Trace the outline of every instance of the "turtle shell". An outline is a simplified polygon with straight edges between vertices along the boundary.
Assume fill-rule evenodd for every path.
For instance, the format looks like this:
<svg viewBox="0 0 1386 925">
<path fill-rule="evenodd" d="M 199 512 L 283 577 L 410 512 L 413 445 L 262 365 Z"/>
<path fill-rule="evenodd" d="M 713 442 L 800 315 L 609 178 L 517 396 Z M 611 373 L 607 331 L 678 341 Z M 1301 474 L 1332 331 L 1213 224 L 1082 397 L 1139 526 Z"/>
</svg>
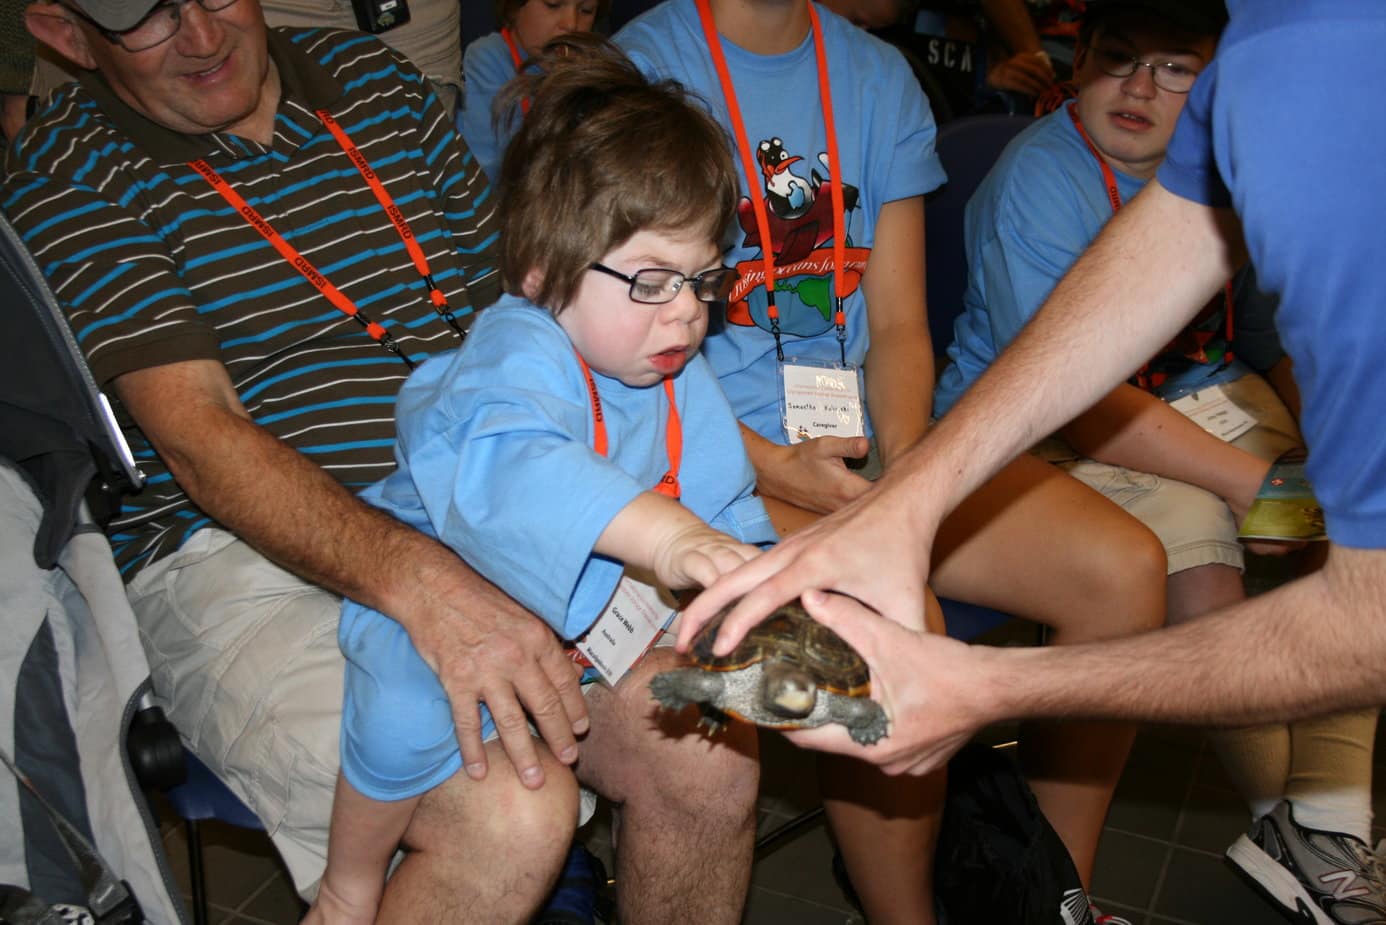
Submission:
<svg viewBox="0 0 1386 925">
<path fill-rule="evenodd" d="M 783 660 L 803 669 L 821 689 L 846 696 L 865 697 L 870 693 L 869 668 L 859 654 L 836 633 L 811 618 L 797 600 L 780 607 L 766 620 L 751 629 L 736 648 L 725 656 L 713 656 L 712 649 L 716 636 L 731 606 L 727 607 L 703 628 L 695 638 L 690 655 L 697 667 L 714 671 L 737 671 L 767 659 Z"/>
</svg>

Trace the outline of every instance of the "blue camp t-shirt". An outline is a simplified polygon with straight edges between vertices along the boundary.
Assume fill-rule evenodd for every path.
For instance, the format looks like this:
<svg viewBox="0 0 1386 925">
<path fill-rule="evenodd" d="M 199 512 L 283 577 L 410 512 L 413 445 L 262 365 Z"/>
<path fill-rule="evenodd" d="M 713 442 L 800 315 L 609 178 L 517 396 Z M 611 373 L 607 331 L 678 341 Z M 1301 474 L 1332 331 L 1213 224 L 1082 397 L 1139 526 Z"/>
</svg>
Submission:
<svg viewBox="0 0 1386 925">
<path fill-rule="evenodd" d="M 833 235 L 825 135 L 812 34 L 787 54 L 767 56 L 752 54 L 723 37 L 722 44 L 751 147 L 759 159 L 755 194 L 766 200 L 777 257 L 776 300 L 786 355 L 836 362 L 841 356 L 834 326 Z M 873 244 L 876 219 L 884 203 L 928 193 L 946 179 L 934 149 L 935 123 L 917 81 L 899 51 L 819 6 L 826 50 L 844 194 L 850 294 L 845 301 L 847 362 L 862 365 L 869 345 L 865 300 L 858 283 Z M 740 420 L 763 437 L 783 445 L 786 441 L 780 410 L 774 338 L 770 332 L 762 266 L 762 249 L 738 154 L 736 158 L 743 196 L 728 262 L 740 269 L 743 278 L 731 295 L 726 323 L 702 347 Z M 715 119 L 732 133 L 726 105 L 693 0 L 670 0 L 627 24 L 614 39 L 647 75 L 678 80 L 705 99 Z"/>
</svg>

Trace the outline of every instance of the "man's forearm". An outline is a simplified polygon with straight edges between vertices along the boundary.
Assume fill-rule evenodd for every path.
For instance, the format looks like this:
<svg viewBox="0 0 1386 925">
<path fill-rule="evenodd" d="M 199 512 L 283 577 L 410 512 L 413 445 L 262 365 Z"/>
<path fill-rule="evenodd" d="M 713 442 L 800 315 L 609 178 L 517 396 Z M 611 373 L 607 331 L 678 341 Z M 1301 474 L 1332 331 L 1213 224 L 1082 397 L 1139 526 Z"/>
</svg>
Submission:
<svg viewBox="0 0 1386 925">
<path fill-rule="evenodd" d="M 1236 231 L 1225 224 L 1231 216 L 1173 196 L 1154 180 L 1110 221 L 1094 243 L 1059 283 L 1034 319 L 909 455 L 910 479 L 923 492 L 909 495 L 923 517 L 936 520 L 934 507 L 952 508 L 1021 451 L 1086 410 L 1174 336 L 1225 280 L 1236 260 L 1229 243 Z"/>
<path fill-rule="evenodd" d="M 267 557 L 307 581 L 404 620 L 413 608 L 410 604 L 425 587 L 446 578 L 446 585 L 454 585 L 460 573 L 481 581 L 453 552 L 424 534 L 360 500 L 317 465 L 249 420 L 226 414 L 218 426 L 205 429 L 199 437 L 204 449 L 194 463 L 173 453 L 168 460 L 178 482 L 204 512 Z"/>
<path fill-rule="evenodd" d="M 189 361 L 128 373 L 115 380 L 116 391 L 190 499 L 212 518 L 269 558 L 304 579 L 405 621 L 431 597 L 459 606 L 457 598 L 467 585 L 482 583 L 454 553 L 425 535 L 361 501 L 317 465 L 253 422 L 243 409 L 222 366 L 214 361 Z"/>
<path fill-rule="evenodd" d="M 1333 548 L 1328 565 L 1318 573 L 1196 621 L 1134 637 L 1055 649 L 976 649 L 981 712 L 988 717 L 1102 717 L 1145 721 L 1243 725 L 1307 716 L 1386 702 L 1386 552 Z"/>
</svg>

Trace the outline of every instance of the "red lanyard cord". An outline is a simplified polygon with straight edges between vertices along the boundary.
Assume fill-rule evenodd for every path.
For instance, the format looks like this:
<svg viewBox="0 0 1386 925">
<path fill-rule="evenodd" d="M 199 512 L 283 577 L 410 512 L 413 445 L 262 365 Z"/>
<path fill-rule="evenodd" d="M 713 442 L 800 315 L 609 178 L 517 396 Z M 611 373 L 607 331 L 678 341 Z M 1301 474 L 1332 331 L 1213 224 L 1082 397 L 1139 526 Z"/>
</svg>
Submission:
<svg viewBox="0 0 1386 925">
<path fill-rule="evenodd" d="M 431 304 L 447 324 L 461 337 L 466 335 L 449 308 L 446 296 L 439 288 L 431 275 L 429 264 L 406 219 L 364 156 L 354 144 L 336 119 L 325 110 L 316 110 L 317 115 L 358 170 L 401 238 L 415 268 L 427 285 Z"/>
<path fill-rule="evenodd" d="M 768 212 L 760 187 L 760 176 L 746 131 L 744 121 L 709 0 L 695 0 L 708 49 L 722 89 L 731 125 L 746 177 L 748 193 L 761 243 L 768 317 L 775 340 L 777 360 L 784 360 L 778 309 L 775 303 L 775 284 L 776 272 Z M 830 193 L 833 216 L 833 250 L 836 305 L 834 319 L 842 360 L 845 365 L 846 330 L 843 303 L 846 287 L 844 271 L 845 259 L 845 212 L 827 58 L 821 23 L 812 0 L 806 0 L 814 43 L 819 92 L 827 145 Z"/>
<path fill-rule="evenodd" d="M 843 364 L 845 365 L 845 313 L 843 307 L 846 291 L 845 272 L 845 203 L 839 168 L 840 163 L 825 45 L 823 40 L 820 20 L 814 3 L 809 1 L 808 7 L 814 38 L 815 54 L 829 165 L 830 194 L 834 223 L 833 245 L 835 304 L 834 321 Z"/>
<path fill-rule="evenodd" d="M 1097 163 L 1102 175 L 1109 203 L 1114 214 L 1122 207 L 1122 200 L 1114 171 L 1100 153 L 1083 125 L 1074 103 L 1067 104 L 1066 110 L 1076 129 Z M 1235 303 L 1233 287 L 1230 279 L 1223 287 L 1226 344 L 1224 363 L 1230 362 L 1233 358 L 1232 345 L 1234 333 L 1234 307 Z M 1150 364 L 1145 364 L 1137 374 L 1137 380 L 1147 389 L 1150 385 L 1150 377 L 1146 374 Z"/>
<path fill-rule="evenodd" d="M 412 370 L 414 366 L 390 334 L 378 323 L 374 322 L 291 245 L 204 160 L 200 159 L 189 163 L 218 193 L 296 269 L 338 309 L 361 324 L 373 339 L 402 360 Z M 317 110 L 316 114 L 360 173 L 403 242 L 413 264 L 428 288 L 430 303 L 439 316 L 462 338 L 465 334 L 448 304 L 447 299 L 434 280 L 427 260 L 406 219 L 369 163 L 334 117 L 325 110 Z"/>
<path fill-rule="evenodd" d="M 415 364 L 407 357 L 389 332 L 381 325 L 373 321 L 339 290 L 290 244 L 207 163 L 200 159 L 190 163 L 191 167 L 206 179 L 221 196 L 257 231 L 273 246 L 280 255 L 326 297 L 333 306 L 359 323 L 370 337 L 391 353 L 397 356 L 412 370 Z"/>
<path fill-rule="evenodd" d="M 507 46 L 517 74 L 523 69 L 524 61 L 513 35 L 508 27 L 502 27 L 500 33 Z M 521 99 L 522 113 L 527 115 L 530 107 L 530 100 L 526 97 Z"/>
<path fill-rule="evenodd" d="M 681 493 L 679 479 L 682 451 L 682 436 L 681 421 L 676 406 L 673 380 L 667 377 L 662 381 L 669 405 L 669 416 L 666 428 L 666 451 L 670 467 L 651 490 L 678 501 Z M 609 443 L 600 396 L 589 366 L 583 357 L 575 351 L 586 382 L 593 418 L 594 436 L 593 443 L 595 452 L 602 457 L 608 456 Z"/>
</svg>

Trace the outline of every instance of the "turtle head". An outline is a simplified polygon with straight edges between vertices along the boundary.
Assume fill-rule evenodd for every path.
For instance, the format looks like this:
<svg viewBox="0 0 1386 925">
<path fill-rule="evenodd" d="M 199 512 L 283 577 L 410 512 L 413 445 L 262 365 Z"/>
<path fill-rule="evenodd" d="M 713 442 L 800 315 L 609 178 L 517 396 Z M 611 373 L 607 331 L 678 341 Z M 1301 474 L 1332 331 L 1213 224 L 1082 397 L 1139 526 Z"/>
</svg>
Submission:
<svg viewBox="0 0 1386 925">
<path fill-rule="evenodd" d="M 817 685 L 808 672 L 795 665 L 776 662 L 771 662 L 765 666 L 762 677 L 762 703 L 767 710 L 783 717 L 796 719 L 808 717 L 814 709 L 817 695 Z"/>
</svg>

